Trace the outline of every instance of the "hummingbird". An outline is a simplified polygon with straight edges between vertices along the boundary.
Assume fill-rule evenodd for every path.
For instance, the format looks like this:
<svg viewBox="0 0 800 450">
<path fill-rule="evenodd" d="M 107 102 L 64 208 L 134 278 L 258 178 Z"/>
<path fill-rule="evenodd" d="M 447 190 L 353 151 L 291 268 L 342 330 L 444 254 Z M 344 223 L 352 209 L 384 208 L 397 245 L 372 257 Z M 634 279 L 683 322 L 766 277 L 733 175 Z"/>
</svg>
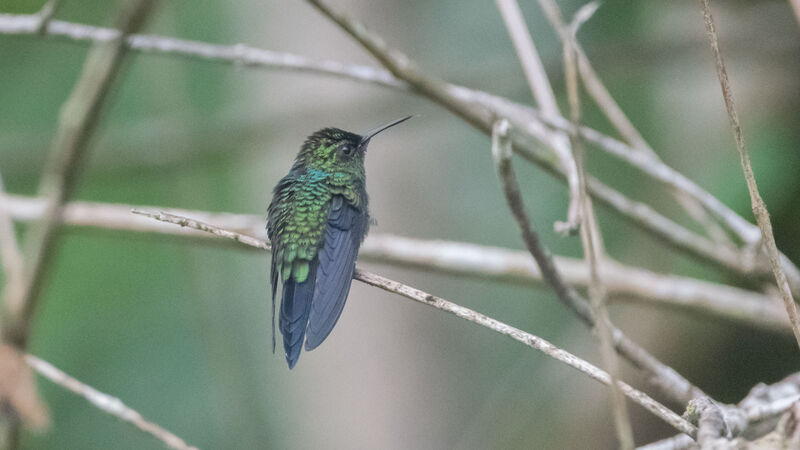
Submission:
<svg viewBox="0 0 800 450">
<path fill-rule="evenodd" d="M 370 223 L 364 161 L 369 142 L 377 134 L 414 116 L 407 116 L 380 126 L 360 135 L 335 128 L 325 128 L 311 134 L 302 145 L 288 174 L 281 179 L 274 188 L 272 200 L 268 208 L 267 229 L 272 248 L 270 279 L 272 296 L 272 344 L 274 353 L 276 344 L 275 321 L 276 296 L 279 280 L 282 285 L 279 319 L 279 326 L 289 369 L 293 368 L 298 361 L 304 342 L 306 351 L 313 350 L 325 340 L 339 319 L 349 292 L 359 248 L 369 229 Z"/>
</svg>

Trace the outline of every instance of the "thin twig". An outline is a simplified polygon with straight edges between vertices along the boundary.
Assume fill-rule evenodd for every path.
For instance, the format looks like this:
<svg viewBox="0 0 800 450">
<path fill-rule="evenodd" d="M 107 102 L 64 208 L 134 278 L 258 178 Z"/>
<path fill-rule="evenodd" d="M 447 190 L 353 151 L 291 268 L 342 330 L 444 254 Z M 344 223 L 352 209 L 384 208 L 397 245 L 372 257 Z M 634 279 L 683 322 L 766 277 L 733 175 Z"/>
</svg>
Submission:
<svg viewBox="0 0 800 450">
<path fill-rule="evenodd" d="M 410 286 L 364 270 L 357 267 L 353 278 L 364 283 L 450 313 L 509 337 L 545 354 L 582 372 L 595 380 L 607 385 L 611 382 L 607 373 L 602 370 L 543 339 L 464 307 L 453 303 Z M 260 249 L 271 249 L 270 244 L 266 241 L 211 225 L 189 218 L 161 212 L 134 211 L 135 214 L 143 215 L 153 219 L 206 232 Z M 694 436 L 696 429 L 682 418 L 644 393 L 620 381 L 620 386 L 626 396 L 681 432 Z"/>
<path fill-rule="evenodd" d="M 577 133 L 572 133 L 569 137 L 578 171 L 580 203 L 583 209 L 584 224 L 581 228 L 581 237 L 584 254 L 590 273 L 589 297 L 598 335 L 603 366 L 612 378 L 610 397 L 616 430 L 620 448 L 633 450 L 634 446 L 633 433 L 627 406 L 616 382 L 619 377 L 619 364 L 617 356 L 612 347 L 611 323 L 606 305 L 606 292 L 599 267 L 603 254 L 602 234 L 592 207 L 592 203 L 586 189 L 583 140 Z M 581 22 L 585 22 L 596 9 L 598 3 L 588 3 L 578 10 L 569 27 L 562 21 L 558 23 L 563 46 L 566 87 L 570 112 L 570 120 L 574 129 L 578 130 L 581 120 L 581 107 L 576 56 L 576 35 Z"/>
<path fill-rule="evenodd" d="M 574 45 L 577 56 L 578 70 L 584 87 L 599 108 L 628 144 L 632 150 L 644 152 L 655 158 L 659 157 L 642 136 L 612 96 L 594 69 L 590 61 L 576 39 Z M 732 245 L 732 243 L 722 228 L 712 218 L 699 202 L 677 189 L 673 189 L 672 194 L 687 213 L 705 228 L 709 236 L 717 242 L 726 245 Z"/>
<path fill-rule="evenodd" d="M 591 219 L 588 201 L 582 195 L 579 200 L 584 207 L 583 212 L 584 221 L 580 229 L 581 236 L 590 274 L 589 291 L 591 300 L 592 312 L 598 335 L 604 367 L 609 374 L 611 383 L 609 384 L 612 410 L 620 448 L 631 450 L 634 446 L 631 427 L 626 404 L 618 383 L 619 379 L 618 375 L 619 371 L 616 355 L 612 346 L 612 338 L 606 308 L 599 303 L 604 301 L 603 287 L 600 281 L 594 244 L 591 239 L 592 231 L 587 225 Z M 510 140 L 508 139 L 509 123 L 503 119 L 494 126 L 492 144 L 492 153 L 499 167 L 502 160 L 510 161 L 511 153 Z M 581 163 L 576 154 L 576 163 L 581 183 L 583 180 Z M 580 144 L 570 137 L 573 151 L 580 151 Z M 509 168 L 505 176 L 513 176 Z M 530 249 L 532 244 L 526 244 Z M 582 182 L 580 186 L 584 189 Z"/>
<path fill-rule="evenodd" d="M 132 425 L 162 442 L 166 447 L 182 450 L 197 450 L 196 447 L 188 445 L 184 440 L 158 425 L 143 418 L 141 414 L 126 405 L 119 399 L 99 391 L 90 386 L 83 383 L 65 373 L 46 361 L 31 355 L 26 355 L 25 359 L 29 366 L 42 376 L 54 383 L 74 393 L 83 397 L 94 406 L 106 413 L 114 416 Z"/>
<path fill-rule="evenodd" d="M 587 301 L 576 291 L 565 283 L 555 266 L 549 249 L 541 243 L 537 233 L 533 230 L 525 210 L 519 187 L 511 163 L 510 147 L 499 144 L 492 147 L 497 150 L 494 155 L 498 173 L 506 199 L 520 231 L 524 244 L 536 261 L 544 279 L 555 292 L 558 298 L 588 326 L 595 327 L 595 321 Z M 618 329 L 612 326 L 612 332 L 615 349 L 637 367 L 648 372 L 652 381 L 675 400 L 684 403 L 698 396 L 704 395 L 701 390 L 693 385 L 670 367 L 663 364 L 645 350 L 629 339 Z"/>
<path fill-rule="evenodd" d="M 530 88 L 543 115 L 561 116 L 553 90 L 519 7 L 517 0 L 495 0 L 499 9 L 527 79 Z M 579 200 L 579 185 L 578 172 L 567 135 L 562 132 L 558 132 L 553 135 L 551 145 L 559 160 L 568 185 L 569 201 L 567 218 L 566 222 L 556 222 L 556 230 L 563 234 L 573 234 L 578 231 L 581 223 L 581 208 Z"/>
<path fill-rule="evenodd" d="M 792 332 L 780 299 L 760 293 L 681 276 L 660 274 L 633 266 L 626 266 L 607 258 L 601 268 L 601 274 L 606 288 L 615 300 L 651 305 L 656 304 L 724 318 L 768 331 Z M 361 247 L 360 256 L 366 260 L 464 276 L 527 284 L 541 284 L 542 276 L 537 265 L 528 252 L 461 242 L 419 239 L 395 235 L 371 233 Z M 130 214 L 130 210 L 161 210 L 177 215 L 191 217 L 227 229 L 237 231 L 261 238 L 266 238 L 262 216 L 178 209 L 159 206 L 131 205 L 74 201 L 65 206 L 63 218 L 66 225 L 113 230 L 176 235 L 200 239 L 204 242 L 220 242 L 211 239 L 209 234 L 192 229 L 177 227 Z M 36 198 L 11 195 L 5 197 L 5 202 L 13 219 L 24 222 L 39 220 L 44 211 L 44 200 Z M 567 284 L 577 286 L 589 286 L 589 276 L 586 264 L 578 259 L 554 256 L 555 264 Z"/>
<path fill-rule="evenodd" d="M 562 118 L 555 122 L 545 124 L 533 109 L 490 94 L 443 82 L 437 94 L 415 88 L 386 70 L 331 61 L 318 61 L 294 54 L 268 51 L 243 44 L 219 45 L 152 35 L 130 35 L 125 42 L 131 50 L 180 56 L 256 68 L 272 68 L 327 75 L 418 93 L 444 105 L 486 133 L 490 132 L 493 113 L 459 113 L 458 109 L 469 111 L 485 108 L 509 119 L 515 128 L 530 133 L 538 140 L 549 144 L 553 137 L 550 127 L 564 131 L 570 122 Z M 663 216 L 644 203 L 635 202 L 591 177 L 587 177 L 587 187 L 593 196 L 657 239 L 691 255 L 702 259 L 739 275 L 763 275 L 762 266 L 754 262 L 751 253 L 744 253 L 725 245 L 716 244 Z M 47 26 L 46 35 L 66 39 L 70 42 L 105 42 L 119 37 L 119 30 L 69 22 L 53 20 Z M 37 15 L 0 14 L 0 33 L 15 35 L 35 35 L 39 19 Z M 562 176 L 561 167 L 554 167 L 549 156 L 537 154 L 538 147 L 515 139 L 514 150 L 527 159 L 538 164 L 555 175 Z M 800 270 L 782 254 L 781 262 L 794 292 L 800 295 Z M 605 151 L 612 141 L 602 139 L 598 132 L 582 127 L 583 137 Z M 420 78 L 420 74 L 407 74 L 400 72 L 401 78 Z M 756 236 L 759 232 L 757 228 L 751 225 Z M 481 117 L 486 120 L 482 122 L 475 117 Z M 409 61 L 403 54 L 401 60 Z M 448 95 L 453 101 L 445 100 Z"/>
<path fill-rule="evenodd" d="M 795 303 L 785 274 L 781 266 L 780 255 L 775 242 L 770 219 L 766 206 L 759 193 L 751 163 L 749 153 L 745 145 L 743 134 L 735 106 L 733 94 L 728 78 L 723 58 L 720 51 L 717 33 L 709 6 L 708 0 L 700 0 L 702 7 L 705 26 L 710 42 L 724 101 L 736 144 L 751 200 L 752 208 L 761 232 L 762 240 L 765 245 L 768 258 L 779 290 L 782 296 L 787 313 L 789 317 L 798 346 L 800 346 L 800 314 Z"/>
<path fill-rule="evenodd" d="M 23 349 L 26 345 L 31 321 L 37 306 L 43 284 L 45 271 L 55 252 L 55 246 L 64 204 L 76 186 L 89 139 L 98 122 L 100 110 L 109 91 L 109 87 L 119 70 L 125 51 L 124 36 L 139 29 L 153 5 L 154 0 L 138 0 L 125 5 L 120 11 L 117 25 L 121 31 L 119 37 L 106 43 L 99 43 L 94 46 L 87 57 L 83 71 L 68 99 L 63 106 L 59 119 L 59 126 L 52 144 L 47 165 L 40 184 L 40 194 L 47 198 L 46 211 L 41 222 L 29 230 L 25 240 L 26 266 L 25 282 L 17 300 L 10 304 L 19 306 L 18 310 L 10 311 L 9 326 L 5 331 L 9 340 Z"/>
</svg>

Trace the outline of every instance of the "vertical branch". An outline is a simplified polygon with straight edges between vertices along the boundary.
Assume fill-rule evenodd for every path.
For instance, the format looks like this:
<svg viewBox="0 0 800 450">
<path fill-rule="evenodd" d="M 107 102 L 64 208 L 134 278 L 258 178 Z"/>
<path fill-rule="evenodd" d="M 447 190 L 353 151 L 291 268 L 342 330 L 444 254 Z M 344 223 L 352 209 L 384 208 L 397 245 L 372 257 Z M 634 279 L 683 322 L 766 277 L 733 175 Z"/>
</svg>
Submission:
<svg viewBox="0 0 800 450">
<path fill-rule="evenodd" d="M 40 185 L 40 194 L 46 198 L 46 212 L 41 222 L 29 230 L 25 238 L 26 264 L 25 280 L 18 299 L 12 302 L 17 307 L 9 311 L 9 327 L 5 331 L 8 340 L 21 347 L 26 346 L 31 321 L 37 305 L 47 267 L 54 253 L 65 202 L 71 195 L 77 183 L 81 166 L 85 158 L 87 143 L 98 122 L 100 110 L 115 76 L 118 72 L 126 49 L 124 42 L 126 36 L 140 28 L 155 0 L 127 0 L 119 15 L 117 26 L 121 31 L 120 35 L 109 42 L 95 45 L 88 55 L 81 75 L 60 113 L 59 124 Z"/>
<path fill-rule="evenodd" d="M 561 117 L 553 90 L 519 7 L 517 0 L 495 0 L 499 9 L 516 51 L 529 85 L 536 101 L 544 116 Z M 556 223 L 556 230 L 566 234 L 572 234 L 578 230 L 581 220 L 581 208 L 579 200 L 579 182 L 576 164 L 565 133 L 558 131 L 553 134 L 551 140 L 551 145 L 557 156 L 567 181 L 570 201 L 568 206 L 567 221 L 563 223 Z"/>
<path fill-rule="evenodd" d="M 634 449 L 633 434 L 626 403 L 618 383 L 619 365 L 617 356 L 613 349 L 610 322 L 606 305 L 606 291 L 600 276 L 599 263 L 602 253 L 602 238 L 596 218 L 593 213 L 591 201 L 586 190 L 583 141 L 578 131 L 581 119 L 581 110 L 577 69 L 575 36 L 579 24 L 576 19 L 569 28 L 562 24 L 561 33 L 563 40 L 563 50 L 566 86 L 570 112 L 570 119 L 573 131 L 569 135 L 579 177 L 580 203 L 583 209 L 584 226 L 581 227 L 581 239 L 590 274 L 589 297 L 595 322 L 603 365 L 613 382 L 609 386 L 610 399 L 620 449 Z M 581 14 L 580 10 L 575 19 Z"/>
<path fill-rule="evenodd" d="M 700 0 L 702 7 L 705 27 L 708 35 L 729 120 L 733 133 L 750 196 L 752 209 L 760 229 L 769 262 L 791 323 L 794 335 L 800 347 L 800 317 L 785 274 L 781 265 L 781 256 L 777 248 L 772 230 L 770 218 L 765 204 L 759 193 L 751 163 L 749 153 L 745 145 L 742 131 L 735 105 L 723 58 L 720 51 L 718 38 L 708 0 Z"/>
</svg>

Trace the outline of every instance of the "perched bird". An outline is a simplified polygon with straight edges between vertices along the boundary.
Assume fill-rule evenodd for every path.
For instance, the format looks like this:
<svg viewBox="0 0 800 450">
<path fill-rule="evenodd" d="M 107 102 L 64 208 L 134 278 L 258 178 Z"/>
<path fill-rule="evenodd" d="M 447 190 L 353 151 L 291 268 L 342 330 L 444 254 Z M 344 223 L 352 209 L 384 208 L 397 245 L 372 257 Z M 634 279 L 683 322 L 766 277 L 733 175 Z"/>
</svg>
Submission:
<svg viewBox="0 0 800 450">
<path fill-rule="evenodd" d="M 408 116 L 383 125 L 360 135 L 335 128 L 325 128 L 310 135 L 302 146 L 288 174 L 277 183 L 268 210 L 268 235 L 272 245 L 271 276 L 273 336 L 273 352 L 275 348 L 275 299 L 279 280 L 282 284 L 279 324 L 289 369 L 293 368 L 299 358 L 304 340 L 307 352 L 319 346 L 331 332 L 341 313 L 349 292 L 359 248 L 368 231 L 370 223 L 364 161 L 368 144 L 375 135 L 412 117 Z"/>
</svg>

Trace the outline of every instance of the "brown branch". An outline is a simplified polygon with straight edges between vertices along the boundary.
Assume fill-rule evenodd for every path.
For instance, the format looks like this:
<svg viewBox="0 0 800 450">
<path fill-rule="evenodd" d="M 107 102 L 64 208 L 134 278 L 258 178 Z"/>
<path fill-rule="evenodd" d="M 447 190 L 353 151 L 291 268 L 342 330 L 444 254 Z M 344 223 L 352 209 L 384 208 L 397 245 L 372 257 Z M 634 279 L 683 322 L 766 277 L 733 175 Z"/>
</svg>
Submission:
<svg viewBox="0 0 800 450">
<path fill-rule="evenodd" d="M 580 200 L 583 211 L 584 223 L 580 230 L 584 256 L 590 270 L 589 298 L 600 343 L 600 349 L 603 366 L 615 381 L 619 376 L 619 362 L 612 346 L 611 323 L 606 305 L 607 295 L 600 273 L 599 265 L 604 253 L 600 228 L 593 210 L 591 199 L 586 190 L 586 179 L 584 163 L 584 145 L 579 133 L 571 133 L 569 137 L 578 171 Z M 569 27 L 560 20 L 560 13 L 553 17 L 558 26 L 563 46 L 565 73 L 565 81 L 570 111 L 570 121 L 574 129 L 579 129 L 581 118 L 581 111 L 576 54 L 576 34 L 581 22 L 589 19 L 596 9 L 596 3 L 588 3 L 578 11 Z M 622 394 L 614 381 L 610 390 L 610 401 L 614 414 L 615 426 L 620 448 L 633 450 L 634 446 L 633 433 L 628 410 Z M 540 0 L 541 4 L 549 3 L 556 13 L 559 9 L 553 0 Z"/>
<path fill-rule="evenodd" d="M 542 114 L 557 117 L 561 115 L 551 86 L 518 4 L 516 0 L 495 0 L 516 51 L 532 92 Z M 577 233 L 581 221 L 581 213 L 578 172 L 567 135 L 561 131 L 553 134 L 550 144 L 558 158 L 568 186 L 569 201 L 567 218 L 566 222 L 557 222 L 555 226 L 556 230 L 565 235 Z"/>
<path fill-rule="evenodd" d="M 519 187 L 511 163 L 510 147 L 498 145 L 493 148 L 499 149 L 494 155 L 501 184 L 510 209 L 517 223 L 526 247 L 536 261 L 542 273 L 543 278 L 555 292 L 558 298 L 588 326 L 594 328 L 595 321 L 587 301 L 571 287 L 565 284 L 554 264 L 550 251 L 541 242 L 537 234 L 532 228 L 525 210 Z M 695 397 L 704 395 L 700 389 L 696 387 L 671 368 L 662 363 L 624 335 L 621 330 L 611 327 L 615 349 L 635 366 L 645 371 L 651 376 L 651 380 L 665 393 L 678 402 L 685 403 Z"/>
<path fill-rule="evenodd" d="M 771 423 L 769 430 L 775 427 L 774 419 L 788 410 L 800 400 L 800 373 L 795 373 L 769 386 L 760 383 L 751 389 L 747 396 L 734 407 L 727 405 L 717 405 L 723 414 L 723 418 L 732 435 L 750 434 L 761 435 L 765 432 L 762 427 Z M 669 438 L 660 440 L 644 446 L 639 450 L 680 450 L 692 447 L 696 443 L 683 433 Z"/>
<path fill-rule="evenodd" d="M 611 381 L 608 374 L 602 370 L 541 338 L 513 327 L 472 310 L 407 285 L 361 269 L 358 266 L 353 278 L 364 283 L 447 312 L 507 336 L 576 369 L 601 383 L 608 385 Z M 266 241 L 211 225 L 192 219 L 162 212 L 133 211 L 137 214 L 157 220 L 202 231 L 260 249 L 271 249 L 270 244 Z M 694 436 L 696 429 L 679 416 L 644 393 L 620 381 L 620 386 L 626 396 L 681 432 Z"/>
<path fill-rule="evenodd" d="M 18 310 L 9 310 L 8 328 L 4 330 L 9 341 L 22 348 L 26 345 L 30 326 L 44 282 L 44 274 L 54 254 L 64 204 L 71 195 L 78 181 L 80 168 L 84 160 L 88 141 L 97 124 L 101 109 L 112 82 L 119 70 L 126 48 L 123 40 L 124 36 L 139 29 L 153 5 L 153 0 L 138 0 L 125 4 L 120 11 L 117 25 L 120 30 L 120 36 L 106 43 L 96 44 L 88 55 L 81 75 L 68 99 L 63 106 L 59 119 L 59 124 L 40 185 L 40 194 L 47 198 L 46 211 L 41 222 L 28 231 L 25 241 L 26 261 L 25 282 L 17 300 L 12 301 L 10 305 L 18 305 Z"/>
<path fill-rule="evenodd" d="M 161 441 L 167 447 L 180 450 L 197 450 L 196 447 L 188 445 L 184 440 L 158 425 L 143 418 L 141 414 L 126 405 L 119 399 L 99 391 L 90 386 L 83 383 L 65 373 L 49 363 L 32 355 L 26 355 L 25 359 L 28 365 L 43 377 L 60 386 L 74 393 L 83 397 L 94 406 L 106 413 L 114 416 Z"/>
<path fill-rule="evenodd" d="M 783 300 L 798 346 L 800 346 L 800 314 L 794 301 L 790 287 L 782 267 L 781 258 L 775 242 L 770 219 L 766 206 L 759 193 L 751 163 L 749 153 L 745 145 L 743 134 L 735 106 L 733 94 L 728 78 L 723 58 L 719 46 L 718 38 L 708 0 L 700 0 L 702 7 L 705 26 L 709 38 L 724 101 L 739 155 L 742 168 L 750 195 L 753 212 L 756 218 L 772 271 Z"/>
</svg>

